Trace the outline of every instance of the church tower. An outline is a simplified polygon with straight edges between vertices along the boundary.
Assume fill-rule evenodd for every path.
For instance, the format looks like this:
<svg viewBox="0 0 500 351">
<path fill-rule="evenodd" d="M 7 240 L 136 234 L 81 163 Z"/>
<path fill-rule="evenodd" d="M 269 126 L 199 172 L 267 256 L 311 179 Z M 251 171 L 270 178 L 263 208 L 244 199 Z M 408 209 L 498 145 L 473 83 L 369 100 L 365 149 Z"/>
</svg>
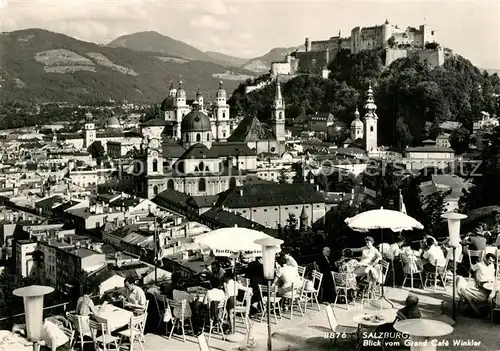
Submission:
<svg viewBox="0 0 500 351">
<path fill-rule="evenodd" d="M 372 87 L 370 83 L 367 93 L 367 100 L 364 107 L 365 111 L 364 121 L 365 127 L 365 149 L 368 153 L 377 151 L 378 146 L 377 133 L 377 127 L 378 117 L 376 113 L 377 106 L 375 104 Z"/>
<path fill-rule="evenodd" d="M 198 107 L 201 111 L 205 111 L 204 104 L 204 99 L 201 93 L 199 85 L 197 91 L 196 96 L 196 100 L 194 100 L 198 102 Z"/>
<path fill-rule="evenodd" d="M 351 124 L 351 139 L 353 142 L 358 139 L 363 139 L 364 135 L 364 127 L 363 123 L 360 119 L 360 114 L 358 110 L 358 107 L 356 105 L 356 110 L 354 114 L 355 118 Z"/>
<path fill-rule="evenodd" d="M 229 136 L 230 132 L 230 108 L 227 102 L 227 96 L 223 86 L 223 82 L 220 81 L 218 90 L 216 94 L 216 101 L 215 101 L 212 113 L 212 133 L 216 141 L 226 141 Z"/>
<path fill-rule="evenodd" d="M 95 125 L 94 123 L 86 123 L 85 126 L 85 148 L 87 148 L 91 145 L 93 144 L 96 139 L 97 135 Z"/>
<path fill-rule="evenodd" d="M 144 138 L 142 146 L 145 156 L 145 162 L 143 171 L 146 179 L 145 194 L 147 199 L 153 199 L 159 192 L 163 191 L 164 180 L 162 147 L 160 140 L 155 138 Z"/>
<path fill-rule="evenodd" d="M 280 84 L 277 78 L 276 86 L 276 90 L 272 108 L 272 115 L 271 120 L 272 130 L 278 142 L 285 142 L 285 104 L 282 96 Z"/>
<path fill-rule="evenodd" d="M 176 96 L 177 88 L 176 90 L 172 81 L 169 89 L 169 95 L 170 97 L 175 98 Z"/>
<path fill-rule="evenodd" d="M 176 91 L 174 101 L 175 118 L 177 124 L 175 128 L 175 134 L 176 139 L 181 137 L 181 124 L 182 120 L 186 114 L 190 112 L 190 108 L 187 104 L 186 97 L 186 93 L 183 88 L 183 84 L 182 80 L 179 80 L 179 86 Z"/>
</svg>

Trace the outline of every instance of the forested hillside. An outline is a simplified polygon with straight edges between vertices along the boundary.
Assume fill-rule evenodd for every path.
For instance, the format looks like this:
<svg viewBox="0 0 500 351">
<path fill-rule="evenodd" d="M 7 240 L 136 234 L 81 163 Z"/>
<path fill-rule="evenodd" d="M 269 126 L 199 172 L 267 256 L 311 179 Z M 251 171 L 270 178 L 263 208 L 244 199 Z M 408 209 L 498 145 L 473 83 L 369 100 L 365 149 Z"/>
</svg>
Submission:
<svg viewBox="0 0 500 351">
<path fill-rule="evenodd" d="M 425 122 L 438 123 L 445 120 L 460 121 L 468 131 L 472 128 L 472 122 L 479 117 L 482 110 L 494 114 L 499 114 L 499 100 L 496 94 L 500 94 L 500 79 L 496 73 L 492 75 L 481 71 L 465 58 L 458 56 L 446 60 L 444 66 L 433 69 L 416 59 L 405 58 L 395 61 L 388 67 L 383 66 L 383 53 L 379 51 L 366 51 L 352 55 L 346 51 L 339 53 L 329 68 L 331 72 L 329 80 L 305 75 L 299 76 L 283 84 L 282 90 L 287 107 L 287 123 L 303 114 L 312 114 L 316 112 L 332 112 L 339 121 L 350 123 L 357 104 L 362 115 L 366 91 L 370 82 L 374 89 L 379 119 L 379 144 L 402 148 L 408 145 L 418 145 L 424 139 L 436 137 L 436 130 L 427 126 Z M 270 117 L 270 107 L 274 94 L 274 84 L 249 94 L 244 93 L 247 82 L 237 88 L 230 100 L 233 114 L 255 115 L 265 122 Z"/>
</svg>

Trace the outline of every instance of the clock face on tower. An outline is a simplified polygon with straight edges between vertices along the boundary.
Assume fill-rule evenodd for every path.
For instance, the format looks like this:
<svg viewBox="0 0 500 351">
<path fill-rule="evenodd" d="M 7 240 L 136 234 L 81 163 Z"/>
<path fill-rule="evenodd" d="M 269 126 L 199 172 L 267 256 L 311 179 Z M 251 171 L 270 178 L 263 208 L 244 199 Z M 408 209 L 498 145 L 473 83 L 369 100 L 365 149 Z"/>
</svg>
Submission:
<svg viewBox="0 0 500 351">
<path fill-rule="evenodd" d="M 160 147 L 160 143 L 158 139 L 154 138 L 152 138 L 149 142 L 148 147 L 154 149 L 158 149 Z"/>
<path fill-rule="evenodd" d="M 158 152 L 157 151 L 153 151 L 149 154 L 153 157 L 158 157 Z"/>
</svg>

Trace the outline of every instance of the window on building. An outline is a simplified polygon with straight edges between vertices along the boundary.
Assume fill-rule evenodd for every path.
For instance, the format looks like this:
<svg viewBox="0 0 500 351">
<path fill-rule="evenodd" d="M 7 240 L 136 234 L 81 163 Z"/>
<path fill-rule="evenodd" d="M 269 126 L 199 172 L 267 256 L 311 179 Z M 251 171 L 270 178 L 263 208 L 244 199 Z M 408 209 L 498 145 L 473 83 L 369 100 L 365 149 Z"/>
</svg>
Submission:
<svg viewBox="0 0 500 351">
<path fill-rule="evenodd" d="M 205 166 L 203 162 L 200 162 L 198 168 L 200 172 L 203 172 L 205 170 Z"/>
<path fill-rule="evenodd" d="M 201 141 L 201 134 L 197 133 L 199 134 L 196 134 L 196 141 L 199 142 Z"/>
<path fill-rule="evenodd" d="M 224 139 L 226 136 L 226 131 L 224 131 L 222 132 Z"/>
<path fill-rule="evenodd" d="M 187 133 L 185 136 L 185 141 L 188 142 L 189 142 L 189 136 Z"/>
<path fill-rule="evenodd" d="M 200 178 L 199 182 L 198 183 L 198 191 L 202 192 L 206 191 L 206 182 L 204 178 Z"/>
<path fill-rule="evenodd" d="M 210 133 L 207 133 L 207 138 L 206 136 L 208 142 L 209 140 L 210 142 Z"/>
<path fill-rule="evenodd" d="M 373 126 L 370 126 L 370 132 L 373 132 L 374 130 Z"/>
<path fill-rule="evenodd" d="M 153 191 L 154 195 L 157 195 L 159 191 L 158 187 L 156 184 L 153 188 Z"/>
<path fill-rule="evenodd" d="M 258 211 L 254 209 L 253 212 L 254 212 Z"/>
<path fill-rule="evenodd" d="M 281 110 L 279 113 L 279 119 L 283 119 L 283 113 Z"/>
<path fill-rule="evenodd" d="M 271 147 L 270 151 L 271 149 L 271 152 L 275 152 L 276 150 L 276 148 L 275 147 Z"/>
<path fill-rule="evenodd" d="M 264 209 L 264 212 L 267 212 L 267 209 Z"/>
<path fill-rule="evenodd" d="M 236 187 L 236 179 L 233 177 L 231 177 L 229 181 L 229 188 L 232 189 Z"/>
<path fill-rule="evenodd" d="M 152 163 L 153 172 L 157 172 L 158 170 L 158 163 L 157 159 L 154 159 Z"/>
<path fill-rule="evenodd" d="M 167 189 L 174 190 L 174 182 L 171 178 L 169 181 L 168 179 L 167 185 Z"/>
<path fill-rule="evenodd" d="M 222 118 L 225 118 L 226 117 L 226 113 L 224 112 L 222 112 Z"/>
</svg>

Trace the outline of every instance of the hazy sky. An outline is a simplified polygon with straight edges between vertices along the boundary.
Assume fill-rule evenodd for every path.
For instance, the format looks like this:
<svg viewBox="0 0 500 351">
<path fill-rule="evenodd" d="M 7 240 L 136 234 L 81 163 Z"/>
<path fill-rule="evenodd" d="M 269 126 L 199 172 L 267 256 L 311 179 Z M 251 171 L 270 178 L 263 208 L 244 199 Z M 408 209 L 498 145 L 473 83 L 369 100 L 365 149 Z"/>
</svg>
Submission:
<svg viewBox="0 0 500 351">
<path fill-rule="evenodd" d="M 435 29 L 439 42 L 463 55 L 481 68 L 500 69 L 500 0 L 440 1 L 360 1 L 346 0 L 314 2 L 308 1 L 266 1 L 172 0 L 93 0 L 0 0 L 3 4 L 2 17 L 2 32 L 37 27 L 64 33 L 79 39 L 101 43 L 106 43 L 121 35 L 142 31 L 153 30 L 186 42 L 202 50 L 211 50 L 242 57 L 253 57 L 262 55 L 274 47 L 296 46 L 303 43 L 306 36 L 314 40 L 328 38 L 337 34 L 340 29 L 346 36 L 353 27 L 381 24 L 387 19 L 400 27 L 417 26 L 425 21 Z"/>
</svg>

